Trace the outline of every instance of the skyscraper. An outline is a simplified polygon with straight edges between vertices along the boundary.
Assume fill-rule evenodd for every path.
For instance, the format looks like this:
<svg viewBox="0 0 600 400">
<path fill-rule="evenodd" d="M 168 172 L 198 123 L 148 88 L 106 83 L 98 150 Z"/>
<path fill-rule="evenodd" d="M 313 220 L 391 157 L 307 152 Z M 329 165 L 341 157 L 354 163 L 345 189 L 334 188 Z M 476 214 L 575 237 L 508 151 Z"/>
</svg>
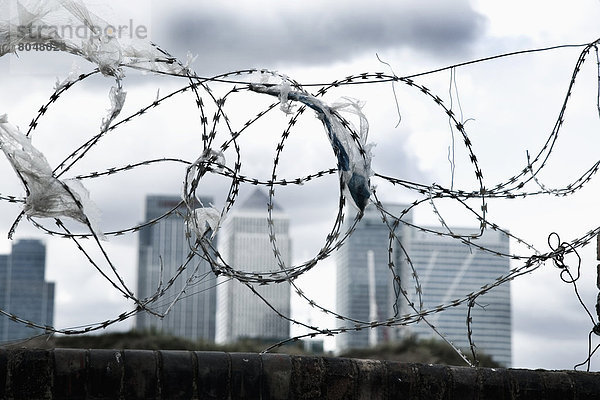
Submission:
<svg viewBox="0 0 600 400">
<path fill-rule="evenodd" d="M 179 298 L 165 317 L 161 318 L 146 312 L 141 312 L 136 315 L 135 323 L 136 329 L 156 329 L 162 332 L 193 340 L 203 339 L 214 342 L 215 324 L 216 292 L 215 287 L 216 279 L 208 263 L 195 254 L 174 284 L 158 301 L 149 306 L 164 314 L 175 299 Z M 140 230 L 138 254 L 138 284 L 137 295 L 141 300 L 152 296 L 158 289 L 160 285 L 165 286 L 171 277 L 177 275 L 177 269 L 185 263 L 190 253 L 190 248 L 186 237 L 185 222 L 181 215 L 174 213 L 168 217 Z M 146 197 L 145 222 L 150 221 L 177 207 L 181 200 L 179 196 L 159 195 L 150 195 Z M 207 196 L 198 199 L 202 205 L 207 205 L 213 201 Z M 184 215 L 187 211 L 184 204 L 176 210 Z M 184 293 L 180 293 L 189 279 L 189 284 Z M 163 271 L 161 275 L 161 263 Z"/>
<path fill-rule="evenodd" d="M 483 236 L 473 241 L 491 251 L 487 252 L 476 248 L 467 246 L 457 239 L 413 230 L 405 245 L 419 276 L 425 309 L 430 309 L 442 304 L 447 304 L 453 300 L 465 297 L 468 293 L 479 290 L 482 286 L 493 282 L 500 276 L 509 273 L 509 258 L 497 256 L 495 252 L 509 254 L 509 237 L 498 231 L 486 230 Z M 511 364 L 511 316 L 510 283 L 506 282 L 478 298 L 471 312 L 473 337 L 478 350 L 482 351 L 508 368 Z M 430 316 L 428 320 L 459 348 L 469 348 L 466 323 L 467 313 L 467 303 Z M 410 326 L 411 332 L 422 338 L 438 337 L 425 323 Z M 473 229 L 451 228 L 456 235 L 467 235 L 473 233 Z"/>
<path fill-rule="evenodd" d="M 227 217 L 220 231 L 219 251 L 225 261 L 235 268 L 254 272 L 277 271 L 279 267 L 274 256 L 270 240 L 267 219 L 267 195 L 257 188 L 240 208 L 231 212 Z M 288 321 L 280 317 L 246 286 L 234 280 L 219 276 L 216 341 L 220 343 L 234 342 L 241 338 L 250 338 L 272 340 L 288 338 L 290 329 Z M 255 285 L 257 292 L 276 309 L 285 315 L 290 314 L 290 285 L 286 282 L 261 286 Z M 291 242 L 288 234 L 289 219 L 278 204 L 273 204 L 273 223 L 281 258 L 289 266 L 291 261 Z"/>
<path fill-rule="evenodd" d="M 42 325 L 52 326 L 54 309 L 54 283 L 45 281 L 45 264 L 46 250 L 45 246 L 40 240 L 30 239 L 21 239 L 12 245 L 11 255 L 0 255 L 0 308 L 21 318 Z M 15 322 L 4 316 L 0 316 L 0 341 L 8 341 L 22 339 L 44 333 L 41 329 L 31 328 L 24 324 Z"/>
<path fill-rule="evenodd" d="M 394 305 L 398 307 L 398 315 L 405 313 L 405 302 L 402 297 L 397 300 L 393 284 L 393 275 L 389 267 L 388 249 L 389 245 L 389 227 L 382 220 L 381 214 L 374 205 L 369 205 L 354 232 L 336 254 L 336 311 L 340 314 L 361 321 L 385 320 L 395 314 Z M 342 351 L 352 348 L 363 348 L 395 340 L 399 337 L 400 332 L 397 328 L 380 327 L 380 328 L 352 331 L 336 336 L 336 349 Z M 393 255 L 396 272 L 402 276 L 405 272 L 401 267 L 404 255 L 394 240 Z M 392 214 L 398 216 L 405 206 L 388 204 L 383 206 Z M 403 224 L 399 224 L 395 232 L 398 238 L 403 242 L 406 228 Z M 350 217 L 344 222 L 344 229 L 348 228 L 354 218 Z M 369 267 L 369 257 L 372 257 L 372 268 Z M 410 221 L 410 214 L 403 218 Z M 387 223 L 392 224 L 393 220 L 389 219 Z"/>
<path fill-rule="evenodd" d="M 419 278 L 424 309 L 432 309 L 449 303 L 479 289 L 509 271 L 509 258 L 496 255 L 509 253 L 509 241 L 507 236 L 497 231 L 486 231 L 482 237 L 473 240 L 490 252 L 467 246 L 459 240 L 409 228 L 400 224 L 395 232 L 411 260 Z M 380 214 L 375 207 L 369 206 L 354 232 L 336 255 L 337 279 L 336 312 L 360 321 L 384 320 L 395 315 L 414 313 L 402 296 L 396 299 L 396 292 L 392 285 L 393 279 L 388 267 L 389 228 L 382 222 Z M 478 298 L 475 307 L 471 310 L 473 339 L 478 349 L 508 367 L 511 363 L 511 308 L 509 283 L 505 283 Z M 338 352 L 353 348 L 365 348 L 387 341 L 396 340 L 407 334 L 414 334 L 421 338 L 439 338 L 428 325 L 423 322 L 396 329 L 381 328 L 352 331 L 336 336 L 336 345 Z M 458 347 L 469 348 L 466 322 L 467 316 L 467 304 L 463 304 L 426 317 L 436 328 Z M 418 308 L 414 277 L 403 252 L 396 243 L 392 252 L 397 275 L 401 277 L 403 286 Z M 404 206 L 388 204 L 384 208 L 392 214 L 398 216 Z M 470 229 L 451 228 L 455 234 L 462 235 L 473 233 Z M 352 219 L 348 219 L 343 226 L 347 227 Z M 410 214 L 403 219 L 411 222 Z M 396 302 L 397 313 L 392 309 Z"/>
</svg>

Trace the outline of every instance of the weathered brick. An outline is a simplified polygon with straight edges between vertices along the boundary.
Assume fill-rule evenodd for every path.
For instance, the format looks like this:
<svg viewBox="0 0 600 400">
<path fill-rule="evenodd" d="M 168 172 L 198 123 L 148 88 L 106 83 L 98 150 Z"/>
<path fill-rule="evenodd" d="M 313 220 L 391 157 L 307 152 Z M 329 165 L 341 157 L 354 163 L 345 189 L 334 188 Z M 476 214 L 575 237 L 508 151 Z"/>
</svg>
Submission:
<svg viewBox="0 0 600 400">
<path fill-rule="evenodd" d="M 87 351 L 83 349 L 54 349 L 54 370 L 53 399 L 81 399 L 86 397 L 86 385 L 87 355 Z"/>
<path fill-rule="evenodd" d="M 510 394 L 510 387 L 509 378 L 506 369 L 492 369 L 482 368 L 478 370 L 478 375 L 479 397 L 484 399 L 503 400 L 512 400 Z"/>
<path fill-rule="evenodd" d="M 8 364 L 8 353 L 6 350 L 0 349 L 0 399 L 6 398 L 6 391 Z"/>
<path fill-rule="evenodd" d="M 261 387 L 260 388 L 262 368 L 261 361 L 259 354 L 249 353 L 231 353 L 231 394 L 232 398 L 243 399 L 260 399 Z"/>
<path fill-rule="evenodd" d="M 478 399 L 477 395 L 478 391 L 478 378 L 477 369 L 466 367 L 449 367 L 449 371 L 451 375 L 452 385 L 452 392 L 453 398 L 459 400 Z"/>
<path fill-rule="evenodd" d="M 509 377 L 511 396 L 516 399 L 525 399 L 538 397 L 539 398 L 546 398 L 545 387 L 542 375 L 538 372 L 526 370 L 509 370 L 507 372 Z"/>
<path fill-rule="evenodd" d="M 90 350 L 88 357 L 89 362 L 87 374 L 87 378 L 88 398 L 98 400 L 119 398 L 122 391 L 124 366 L 121 352 L 116 350 Z"/>
<path fill-rule="evenodd" d="M 384 399 L 389 397 L 388 392 L 386 374 L 386 366 L 382 361 L 374 360 L 356 360 L 356 365 L 358 373 L 357 388 L 357 399 Z"/>
<path fill-rule="evenodd" d="M 8 359 L 7 384 L 8 388 L 6 397 L 18 399 L 50 399 L 52 395 L 52 351 L 31 349 L 21 350 L 22 349 L 11 352 Z"/>
<path fill-rule="evenodd" d="M 600 374 L 575 371 L 555 371 L 453 367 L 382 361 L 269 354 L 265 355 L 240 353 L 123 350 L 12 350 L 0 350 L 0 398 L 29 399 L 168 399 L 188 398 L 209 399 L 247 398 L 278 399 L 414 399 L 491 400 L 506 399 L 589 400 L 600 399 Z"/>
<path fill-rule="evenodd" d="M 325 369 L 323 387 L 322 391 L 327 399 L 352 399 L 356 398 L 357 389 L 358 373 L 355 364 L 355 360 L 344 358 L 338 358 L 324 357 Z"/>
<path fill-rule="evenodd" d="M 574 386 L 569 374 L 563 371 L 534 371 L 535 373 L 539 373 L 543 378 L 547 400 L 575 400 L 575 395 Z"/>
<path fill-rule="evenodd" d="M 223 399 L 229 398 L 229 391 L 231 379 L 231 363 L 229 353 L 219 352 L 196 352 L 197 366 L 197 384 L 198 398 L 203 399 Z"/>
<path fill-rule="evenodd" d="M 123 394 L 126 399 L 155 399 L 159 397 L 158 384 L 157 356 L 155 351 L 145 350 L 123 350 L 124 373 L 123 380 Z"/>
<path fill-rule="evenodd" d="M 418 369 L 416 364 L 412 364 L 386 361 L 385 363 L 388 372 L 387 376 L 387 380 L 390 394 L 389 398 L 392 399 L 396 398 L 403 399 L 418 399 L 419 381 Z"/>
<path fill-rule="evenodd" d="M 289 355 L 281 354 L 265 354 L 261 356 L 262 360 L 262 380 L 261 384 L 262 390 L 262 399 L 266 400 L 289 399 L 290 393 L 290 387 L 292 367 L 292 363 Z"/>
<path fill-rule="evenodd" d="M 575 398 L 579 400 L 596 400 L 600 399 L 600 379 L 598 373 L 594 374 L 590 373 L 582 372 L 569 371 L 568 374 L 569 374 L 574 385 Z"/>
<path fill-rule="evenodd" d="M 319 357 L 299 356 L 291 356 L 292 363 L 291 392 L 291 398 L 301 400 L 309 399 L 324 398 L 324 393 L 322 393 L 322 384 L 325 372 L 325 368 L 323 358 Z"/>
<path fill-rule="evenodd" d="M 428 364 L 419 366 L 419 373 L 420 377 L 419 382 L 419 392 L 420 398 L 434 400 L 441 400 L 449 398 L 452 384 L 451 380 L 452 376 L 449 372 L 448 366 Z"/>
<path fill-rule="evenodd" d="M 194 365 L 192 353 L 187 351 L 159 351 L 160 363 L 160 376 L 161 398 L 173 400 L 180 399 L 189 399 L 193 397 L 194 389 Z"/>
</svg>

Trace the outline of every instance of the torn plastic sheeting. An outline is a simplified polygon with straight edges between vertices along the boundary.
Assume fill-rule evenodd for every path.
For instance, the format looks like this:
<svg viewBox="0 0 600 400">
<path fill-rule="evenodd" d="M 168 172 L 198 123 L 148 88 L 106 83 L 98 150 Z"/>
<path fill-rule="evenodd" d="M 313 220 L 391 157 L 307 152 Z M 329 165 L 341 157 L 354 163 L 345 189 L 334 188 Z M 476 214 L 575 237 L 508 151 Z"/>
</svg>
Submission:
<svg viewBox="0 0 600 400">
<path fill-rule="evenodd" d="M 104 21 L 91 13 L 87 9 L 83 4 L 69 0 L 59 0 L 61 6 L 90 30 L 90 36 L 87 42 L 82 40 L 81 47 L 81 51 L 84 57 L 93 63 L 97 65 L 101 73 L 106 76 L 122 77 L 123 73 L 120 67 L 123 57 L 123 50 L 121 45 L 115 37 L 105 34 L 109 31 L 105 28 L 109 25 Z"/>
<path fill-rule="evenodd" d="M 111 122 L 119 115 L 124 105 L 126 97 L 126 92 L 122 90 L 122 87 L 114 87 L 114 86 L 110 88 L 109 96 L 111 103 L 111 107 L 108 111 L 108 118 L 103 119 L 101 127 L 102 131 L 106 131 L 109 127 Z"/>
<path fill-rule="evenodd" d="M 195 196 L 195 179 L 199 179 L 198 172 L 206 173 L 210 164 L 212 170 L 217 171 L 223 171 L 226 161 L 223 153 L 208 148 L 193 164 L 188 167 L 185 180 L 186 186 L 184 189 L 183 200 L 188 207 L 187 227 L 195 233 L 197 239 L 201 239 L 209 227 L 212 231 L 211 240 L 215 236 L 220 225 L 222 217 L 220 211 L 213 207 L 200 207 L 196 208 L 199 202 Z"/>
<path fill-rule="evenodd" d="M 189 228 L 191 228 L 196 235 L 197 239 L 201 239 L 207 230 L 211 228 L 212 232 L 211 239 L 215 236 L 219 228 L 221 219 L 221 212 L 212 206 L 210 207 L 204 207 L 196 208 L 191 214 L 187 222 Z"/>
<path fill-rule="evenodd" d="M 60 181 L 53 176 L 51 167 L 43 154 L 32 145 L 30 139 L 21 133 L 18 129 L 8 122 L 6 113 L 0 117 L 0 147 L 5 154 L 12 166 L 23 182 L 28 193 L 25 203 L 24 211 L 27 216 L 34 217 L 68 217 L 83 223 L 89 223 L 92 230 L 98 237 L 104 238 L 98 227 L 100 216 L 100 211 L 89 197 L 89 193 L 80 181 L 75 179 Z"/>
<path fill-rule="evenodd" d="M 225 158 L 223 153 L 210 149 L 208 149 L 205 153 L 198 158 L 195 162 L 188 167 L 186 177 L 186 181 L 189 185 L 194 180 L 194 176 L 198 173 L 200 164 L 202 164 L 202 171 L 205 172 L 209 169 L 206 168 L 210 165 L 212 170 L 219 172 L 223 172 L 225 165 Z M 184 197 L 184 201 L 186 200 Z M 187 193 L 187 187 L 186 190 Z"/>
<path fill-rule="evenodd" d="M 122 77 L 124 73 L 120 70 L 120 66 L 123 56 L 121 47 L 116 38 L 105 36 L 100 36 L 96 37 L 91 37 L 88 42 L 84 42 L 82 45 L 82 49 L 87 59 L 96 64 L 103 75 L 108 76 Z"/>
<path fill-rule="evenodd" d="M 61 81 L 57 76 L 55 85 L 54 89 L 56 93 L 71 84 L 77 81 L 82 72 L 79 66 L 75 63 L 73 63 L 70 71 L 66 78 Z"/>
<path fill-rule="evenodd" d="M 288 81 L 286 76 L 283 76 L 284 81 L 280 86 L 279 84 L 280 89 L 279 96 L 280 105 L 280 109 L 286 114 L 290 114 L 294 111 L 290 101 L 288 101 L 288 94 L 291 90 L 291 86 Z"/>
<path fill-rule="evenodd" d="M 109 95 L 111 101 L 111 105 L 110 114 L 115 116 L 119 114 L 123 107 L 125 102 L 126 96 L 126 92 L 120 87 L 111 87 Z"/>
<path fill-rule="evenodd" d="M 285 94 L 285 101 L 290 100 L 299 101 L 314 110 L 325 126 L 329 139 L 337 159 L 338 168 L 342 176 L 343 182 L 355 204 L 362 212 L 367 205 L 371 194 L 369 183 L 369 177 L 373 174 L 370 167 L 371 159 L 370 149 L 372 146 L 366 144 L 368 132 L 368 124 L 365 116 L 360 110 L 360 106 L 357 102 L 346 99 L 346 103 L 340 103 L 329 106 L 315 97 L 295 91 L 290 91 L 288 84 L 270 86 L 260 85 L 251 85 L 250 89 L 257 92 L 269 94 L 278 97 L 284 102 L 283 94 Z M 337 113 L 340 111 L 350 112 L 359 116 L 360 122 L 359 141 L 365 152 L 365 156 L 363 157 L 357 144 Z"/>
</svg>

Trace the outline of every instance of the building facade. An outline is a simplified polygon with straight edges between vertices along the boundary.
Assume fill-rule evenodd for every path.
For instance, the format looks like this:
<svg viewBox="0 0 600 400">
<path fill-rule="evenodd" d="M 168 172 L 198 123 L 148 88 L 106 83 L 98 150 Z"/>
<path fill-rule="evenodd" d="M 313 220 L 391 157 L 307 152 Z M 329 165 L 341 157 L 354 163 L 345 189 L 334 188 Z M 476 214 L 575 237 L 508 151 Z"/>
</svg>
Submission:
<svg viewBox="0 0 600 400">
<path fill-rule="evenodd" d="M 219 251 L 224 260 L 232 267 L 246 271 L 262 272 L 279 270 L 269 238 L 269 230 L 267 222 L 267 195 L 258 188 L 238 209 L 232 211 L 227 217 L 220 231 Z M 245 338 L 264 340 L 279 340 L 289 338 L 290 330 L 289 322 L 279 316 L 271 309 L 254 293 L 248 287 L 235 280 L 220 276 L 217 291 L 217 318 L 216 341 L 220 343 L 232 343 Z M 290 285 L 286 282 L 262 285 L 253 285 L 257 292 L 272 306 L 285 315 L 290 315 Z M 278 205 L 274 204 L 272 214 L 277 244 L 283 261 L 288 266 L 291 262 L 291 241 L 289 235 L 289 218 Z"/>
<path fill-rule="evenodd" d="M 11 253 L 7 255 L 0 255 L 0 308 L 23 319 L 42 325 L 49 326 L 53 325 L 55 283 L 45 281 L 46 247 L 42 241 L 34 239 L 21 239 L 12 245 Z M 28 327 L 27 325 L 13 321 L 5 316 L 0 316 L 0 342 L 24 339 L 44 333 L 42 329 Z"/>
<path fill-rule="evenodd" d="M 185 221 L 181 215 L 187 212 L 185 205 L 180 205 L 177 211 L 182 214 L 174 213 L 158 222 L 143 228 L 139 231 L 137 297 L 143 300 L 154 295 L 160 287 L 164 287 L 171 278 L 177 275 L 179 268 L 186 263 L 185 268 L 170 288 L 155 302 L 149 306 L 159 313 L 169 312 L 162 318 L 147 312 L 141 312 L 136 315 L 135 326 L 138 330 L 153 330 L 192 340 L 214 341 L 215 333 L 216 279 L 208 263 L 197 255 L 193 255 L 189 261 L 190 248 L 186 235 Z M 145 222 L 151 221 L 176 208 L 181 201 L 181 197 L 166 195 L 150 195 L 146 197 Z M 202 196 L 199 200 L 199 205 L 207 205 L 212 202 L 212 198 Z M 186 285 L 185 292 L 181 293 Z"/>
<path fill-rule="evenodd" d="M 494 253 L 509 254 L 509 238 L 500 231 L 486 230 L 483 236 L 472 241 L 491 251 L 484 251 L 473 246 L 467 246 L 459 240 L 450 237 L 412 230 L 405 245 L 417 272 L 422 289 L 424 308 L 431 309 L 464 297 L 469 293 L 477 291 L 483 286 L 494 282 L 499 276 L 508 274 L 510 268 L 509 257 L 501 257 Z M 510 282 L 506 282 L 476 299 L 476 305 L 471 309 L 472 327 L 472 337 L 477 349 L 491 356 L 496 361 L 507 367 L 511 366 L 512 359 Z M 466 320 L 467 316 L 467 303 L 430 315 L 427 319 L 457 347 L 469 349 Z M 409 327 L 411 332 L 421 338 L 438 337 L 426 323 L 420 323 Z M 455 234 L 466 235 L 474 233 L 473 229 L 450 228 Z"/>
<path fill-rule="evenodd" d="M 400 224 L 395 232 L 403 248 L 397 242 L 392 245 L 392 255 L 397 274 L 401 279 L 404 288 L 417 309 L 419 304 L 413 271 L 408 262 L 409 258 L 419 279 L 424 309 L 434 309 L 440 305 L 445 305 L 476 291 L 509 272 L 509 257 L 499 256 L 495 253 L 509 254 L 509 238 L 499 231 L 486 231 L 482 237 L 472 240 L 490 251 L 485 251 L 466 245 L 459 240 L 407 227 Z M 336 312 L 361 322 L 380 321 L 392 317 L 415 312 L 393 285 L 393 277 L 389 267 L 389 227 L 383 223 L 381 214 L 374 206 L 370 205 L 353 233 L 336 255 L 337 288 L 336 299 Z M 510 284 L 507 282 L 479 297 L 471 311 L 473 339 L 478 349 L 505 366 L 510 366 L 512 359 Z M 426 324 L 422 321 L 405 327 L 395 328 L 382 327 L 348 332 L 336 336 L 336 351 L 341 352 L 353 348 L 365 348 L 400 339 L 405 335 L 415 335 L 423 339 L 440 337 Z M 431 315 L 426 319 L 459 348 L 469 349 L 466 321 L 467 317 L 467 303 Z M 393 215 L 399 215 L 405 206 L 388 204 L 384 208 Z M 460 235 L 473 234 L 473 229 L 452 228 L 454 233 Z M 348 219 L 343 226 L 348 227 L 353 219 Z M 409 214 L 402 219 L 412 222 Z M 345 322 L 343 326 L 351 326 L 352 322 Z"/>
<path fill-rule="evenodd" d="M 359 321 L 385 320 L 396 315 L 403 315 L 406 311 L 406 302 L 394 287 L 393 274 L 389 266 L 389 227 L 382 220 L 382 214 L 370 203 L 354 232 L 336 254 L 336 311 L 340 314 Z M 398 340 L 402 333 L 399 328 L 380 327 L 372 329 L 363 329 L 359 331 L 352 331 L 336 336 L 336 348 L 339 353 L 349 349 L 370 347 L 387 342 Z M 392 255 L 396 272 L 404 282 L 405 269 L 401 268 L 404 255 L 396 240 L 392 242 Z M 384 208 L 394 215 L 399 215 L 405 207 L 401 205 L 386 204 Z M 395 232 L 399 240 L 403 242 L 406 228 L 403 224 L 399 224 Z M 351 217 L 344 222 L 344 231 L 353 222 Z M 411 220 L 408 214 L 404 220 Z M 371 261 L 372 267 L 368 266 Z"/>
</svg>

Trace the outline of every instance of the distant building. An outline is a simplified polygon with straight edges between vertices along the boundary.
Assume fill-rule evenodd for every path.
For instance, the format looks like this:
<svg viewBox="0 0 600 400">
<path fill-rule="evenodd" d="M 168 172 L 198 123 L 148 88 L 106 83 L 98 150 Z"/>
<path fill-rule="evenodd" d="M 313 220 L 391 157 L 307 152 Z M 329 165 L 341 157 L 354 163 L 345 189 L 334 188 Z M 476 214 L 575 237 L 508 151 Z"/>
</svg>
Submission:
<svg viewBox="0 0 600 400">
<path fill-rule="evenodd" d="M 491 251 L 483 251 L 466 245 L 459 240 L 409 228 L 400 224 L 396 232 L 417 273 L 421 287 L 424 309 L 434 309 L 477 290 L 509 272 L 509 257 L 499 257 L 496 253 L 509 254 L 509 238 L 498 231 L 486 231 L 483 236 L 473 241 Z M 368 322 L 414 312 L 402 296 L 396 298 L 397 292 L 392 285 L 392 275 L 388 267 L 389 227 L 382 222 L 380 213 L 371 204 L 356 229 L 336 255 L 337 288 L 336 299 L 336 311 L 340 314 L 359 321 Z M 471 310 L 473 339 L 478 349 L 507 367 L 511 365 L 511 313 L 510 286 L 508 282 L 477 298 L 477 305 Z M 439 338 L 426 323 L 421 322 L 398 328 L 379 327 L 374 329 L 365 328 L 358 331 L 350 331 L 336 336 L 336 349 L 339 353 L 352 348 L 367 348 L 384 342 L 397 340 L 408 334 L 413 334 L 421 338 Z M 426 319 L 459 348 L 469 348 L 466 322 L 468 305 L 464 304 L 429 316 Z M 401 277 L 404 287 L 417 307 L 419 303 L 412 271 L 398 245 L 394 244 L 392 252 L 397 275 Z M 398 215 L 405 206 L 388 204 L 384 207 L 393 215 Z M 452 228 L 454 233 L 465 235 L 474 232 L 468 229 Z M 370 251 L 372 255 L 373 273 L 369 272 L 369 255 Z M 346 229 L 353 220 L 349 217 L 343 225 Z M 352 326 L 353 322 L 339 322 L 345 326 Z M 411 223 L 410 213 L 403 219 Z"/>
<path fill-rule="evenodd" d="M 386 319 L 396 314 L 394 308 L 396 304 L 398 316 L 406 313 L 406 303 L 401 295 L 397 299 L 393 284 L 393 275 L 390 270 L 388 253 L 389 243 L 389 227 L 383 223 L 381 214 L 374 205 L 369 205 L 354 232 L 336 254 L 336 311 L 340 314 L 358 321 L 370 321 Z M 359 331 L 351 331 L 336 336 L 336 349 L 340 352 L 354 348 L 364 348 L 397 340 L 402 332 L 399 328 L 380 327 L 373 329 L 363 329 Z M 401 276 L 405 273 L 402 267 L 404 256 L 395 240 L 392 255 L 397 273 Z M 395 215 L 399 215 L 406 206 L 391 204 L 386 204 L 386 210 Z M 401 223 L 396 230 L 396 235 L 403 244 L 406 227 Z M 369 253 L 372 254 L 374 268 L 371 277 L 369 270 Z M 343 233 L 353 221 L 352 215 L 345 220 Z M 352 326 L 352 322 L 340 321 L 341 325 Z M 410 214 L 404 218 L 410 220 Z M 394 223 L 390 218 L 389 223 Z M 373 283 L 369 284 L 371 278 Z"/>
<path fill-rule="evenodd" d="M 309 339 L 307 340 L 302 340 L 303 348 L 304 351 L 309 353 L 316 354 L 323 354 L 324 352 L 324 341 L 322 340 Z"/>
<path fill-rule="evenodd" d="M 509 254 L 509 237 L 498 231 L 486 230 L 483 236 L 472 241 L 492 252 L 483 251 L 476 248 L 467 246 L 460 241 L 452 238 L 413 230 L 405 245 L 418 274 L 422 288 L 424 308 L 431 309 L 467 295 L 494 281 L 500 276 L 509 273 L 509 258 L 497 256 L 494 252 Z M 511 367 L 511 315 L 510 282 L 506 282 L 478 298 L 471 312 L 473 337 L 477 349 L 493 357 L 493 359 L 507 367 Z M 428 321 L 432 324 L 459 348 L 469 349 L 466 320 L 467 316 L 467 303 L 429 316 Z M 410 331 L 421 338 L 438 337 L 425 323 L 410 326 Z M 466 235 L 474 232 L 473 229 L 450 228 L 455 234 Z"/>
<path fill-rule="evenodd" d="M 240 208 L 231 212 L 227 217 L 219 233 L 219 251 L 224 260 L 233 267 L 246 271 L 262 272 L 279 270 L 271 245 L 267 221 L 267 195 L 257 188 Z M 290 327 L 288 321 L 280 317 L 247 287 L 237 281 L 220 276 L 217 291 L 217 319 L 216 342 L 221 343 L 231 343 L 243 338 L 274 340 L 289 338 Z M 276 309 L 285 315 L 290 315 L 290 285 L 286 282 L 261 286 L 255 285 L 257 292 Z M 278 204 L 273 205 L 273 223 L 281 258 L 289 266 L 291 261 L 291 241 L 289 237 L 289 219 Z"/>
<path fill-rule="evenodd" d="M 135 326 L 137 330 L 152 329 L 191 340 L 199 340 L 214 341 L 215 333 L 216 279 L 208 263 L 195 254 L 172 286 L 155 302 L 149 306 L 159 312 L 165 312 L 175 299 L 180 296 L 167 315 L 163 319 L 146 312 L 141 312 L 136 315 Z M 186 235 L 184 218 L 174 212 L 168 217 L 141 229 L 139 233 L 138 262 L 138 276 L 137 295 L 141 300 L 153 296 L 160 286 L 165 287 L 171 277 L 176 276 L 178 268 L 185 263 L 190 253 L 190 249 Z M 181 200 L 179 196 L 159 195 L 150 195 L 146 197 L 145 221 L 147 222 L 157 218 L 178 206 Z M 212 198 L 202 197 L 198 200 L 205 206 L 212 202 Z M 193 278 L 183 294 L 180 293 L 189 278 Z M 178 210 L 181 214 L 186 214 L 187 208 L 183 204 Z M 197 266 L 195 277 L 191 276 Z M 161 262 L 163 270 L 161 277 Z"/>
<path fill-rule="evenodd" d="M 45 326 L 53 326 L 55 283 L 45 281 L 45 272 L 46 250 L 45 245 L 40 240 L 30 239 L 21 239 L 12 245 L 11 255 L 0 255 L 0 308 L 23 319 Z M 31 328 L 24 324 L 13 321 L 5 316 L 0 316 L 0 341 L 3 342 L 27 338 L 44 333 L 43 329 Z"/>
</svg>

